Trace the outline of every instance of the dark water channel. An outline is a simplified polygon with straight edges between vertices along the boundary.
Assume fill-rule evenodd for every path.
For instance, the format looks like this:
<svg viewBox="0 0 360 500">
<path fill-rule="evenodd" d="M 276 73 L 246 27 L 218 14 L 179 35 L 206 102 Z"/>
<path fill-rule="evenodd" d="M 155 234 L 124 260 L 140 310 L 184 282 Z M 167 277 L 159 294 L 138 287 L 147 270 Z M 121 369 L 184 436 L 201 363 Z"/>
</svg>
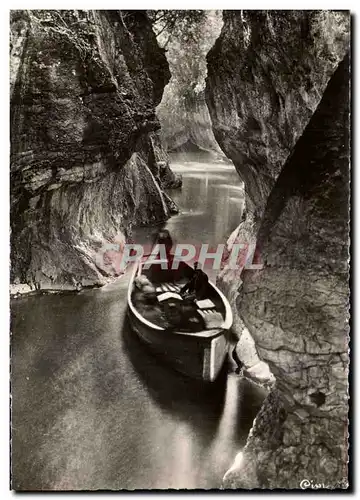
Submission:
<svg viewBox="0 0 360 500">
<path fill-rule="evenodd" d="M 222 377 L 208 388 L 172 371 L 153 357 L 128 328 L 125 317 L 128 274 L 121 279 L 101 289 L 85 291 L 75 295 L 55 295 L 24 297 L 12 302 L 12 456 L 13 488 L 23 490 L 189 488 L 216 488 L 220 486 L 222 477 L 243 445 L 264 397 L 264 392 L 225 370 Z M 243 203 L 242 192 L 236 173 L 231 167 L 190 163 L 174 166 L 184 176 L 183 190 L 171 194 L 183 211 L 166 224 L 176 241 L 192 241 L 212 243 L 222 242 L 238 223 Z M 149 231 L 138 231 L 137 239 L 148 238 Z"/>
</svg>

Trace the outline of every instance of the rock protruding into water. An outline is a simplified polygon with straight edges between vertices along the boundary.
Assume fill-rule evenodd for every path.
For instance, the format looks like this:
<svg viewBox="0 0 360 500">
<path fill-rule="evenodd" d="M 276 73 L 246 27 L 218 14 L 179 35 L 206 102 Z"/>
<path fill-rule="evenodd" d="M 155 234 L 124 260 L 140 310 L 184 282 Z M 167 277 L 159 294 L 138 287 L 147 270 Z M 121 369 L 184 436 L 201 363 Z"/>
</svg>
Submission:
<svg viewBox="0 0 360 500">
<path fill-rule="evenodd" d="M 255 341 L 259 357 L 268 364 L 277 381 L 275 390 L 268 398 L 256 419 L 245 448 L 234 467 L 225 475 L 225 486 L 235 488 L 299 488 L 313 484 L 332 489 L 346 487 L 347 479 L 348 355 L 349 239 L 349 60 L 347 56 L 340 64 L 330 81 L 319 105 L 281 173 L 269 197 L 257 241 L 264 267 L 257 271 L 245 271 L 242 275 L 243 283 L 238 303 L 239 312 Z"/>
<path fill-rule="evenodd" d="M 176 208 L 162 190 L 177 181 L 169 170 L 168 163 L 162 165 L 158 135 L 160 124 L 155 114 L 155 108 L 160 102 L 164 88 L 170 77 L 164 50 L 159 47 L 146 14 L 140 11 L 44 11 L 13 11 L 11 17 L 11 282 L 28 284 L 35 288 L 68 286 L 78 288 L 87 285 L 104 283 L 115 271 L 105 271 L 95 258 L 103 245 L 125 240 L 131 233 L 132 225 L 161 222 Z"/>
<path fill-rule="evenodd" d="M 348 49 L 350 16 L 348 12 L 312 11 L 224 11 L 223 16 L 224 23 L 221 34 L 208 55 L 208 72 L 206 88 L 206 98 L 212 122 L 215 137 L 227 157 L 231 159 L 245 184 L 247 210 L 256 212 L 257 220 L 261 218 L 268 195 L 286 160 L 317 106 L 325 89 L 328 80 Z"/>
</svg>

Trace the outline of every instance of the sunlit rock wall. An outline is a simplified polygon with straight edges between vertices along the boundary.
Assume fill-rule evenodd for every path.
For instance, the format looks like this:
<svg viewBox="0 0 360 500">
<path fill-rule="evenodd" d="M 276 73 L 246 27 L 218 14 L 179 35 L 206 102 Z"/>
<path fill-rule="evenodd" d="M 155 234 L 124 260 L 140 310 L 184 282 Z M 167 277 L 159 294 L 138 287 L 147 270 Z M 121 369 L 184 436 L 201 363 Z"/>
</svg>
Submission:
<svg viewBox="0 0 360 500">
<path fill-rule="evenodd" d="M 31 287 L 41 288 L 78 287 L 103 283 L 118 271 L 102 264 L 98 254 L 106 243 L 123 242 L 130 236 L 132 225 L 164 221 L 175 208 L 162 189 L 174 180 L 163 160 L 157 134 L 160 127 L 155 111 L 170 75 L 164 52 L 159 46 L 146 15 L 140 11 L 44 11 L 13 11 L 11 15 L 11 69 L 10 73 L 11 101 L 11 283 L 26 283 Z"/>
</svg>

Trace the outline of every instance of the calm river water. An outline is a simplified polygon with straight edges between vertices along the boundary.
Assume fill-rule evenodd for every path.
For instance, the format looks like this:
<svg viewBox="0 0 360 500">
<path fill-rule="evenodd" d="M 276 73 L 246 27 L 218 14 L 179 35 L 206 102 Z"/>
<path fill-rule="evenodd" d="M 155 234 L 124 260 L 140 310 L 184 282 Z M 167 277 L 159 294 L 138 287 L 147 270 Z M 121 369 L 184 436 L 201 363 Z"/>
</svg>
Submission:
<svg viewBox="0 0 360 500">
<path fill-rule="evenodd" d="M 12 301 L 12 462 L 13 488 L 20 490 L 43 490 L 185 488 L 216 488 L 220 486 L 222 477 L 243 445 L 264 397 L 264 391 L 239 378 L 226 366 L 222 377 L 208 388 L 174 372 L 156 360 L 129 329 L 125 317 L 128 273 L 122 279 L 101 289 L 85 291 L 75 295 L 50 295 L 26 297 Z M 213 243 L 224 242 L 224 237 L 238 225 L 243 202 L 242 192 L 237 175 L 231 166 L 184 163 L 173 166 L 183 174 L 183 189 L 171 194 L 183 211 L 168 221 L 167 226 L 176 241 L 191 241 Z M 149 238 L 149 231 L 138 230 L 137 240 Z"/>
</svg>

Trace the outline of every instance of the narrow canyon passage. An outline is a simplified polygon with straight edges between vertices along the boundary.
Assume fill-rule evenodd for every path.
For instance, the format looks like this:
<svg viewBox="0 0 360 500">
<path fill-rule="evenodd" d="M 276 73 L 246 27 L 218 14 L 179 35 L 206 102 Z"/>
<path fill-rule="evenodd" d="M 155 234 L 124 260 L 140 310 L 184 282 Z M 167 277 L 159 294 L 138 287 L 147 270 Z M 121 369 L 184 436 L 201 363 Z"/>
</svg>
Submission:
<svg viewBox="0 0 360 500">
<path fill-rule="evenodd" d="M 349 305 L 350 131 L 350 11 L 235 11 L 16 10 L 10 14 L 11 229 L 10 238 L 12 461 L 12 488 L 16 490 L 80 490 L 233 488 L 298 489 L 306 477 L 329 489 L 347 486 L 347 446 Z M 166 275 L 160 285 L 143 274 L 130 282 L 131 268 L 124 273 L 104 250 L 121 249 L 128 243 L 152 245 L 156 234 L 165 227 L 175 243 L 227 247 L 222 271 L 204 268 L 218 286 L 222 304 L 221 334 L 232 324 L 231 339 L 238 339 L 235 352 L 245 375 L 271 389 L 269 393 L 235 374 L 235 361 L 225 363 L 218 379 L 208 387 L 177 373 L 151 355 L 128 325 L 134 316 L 150 330 L 161 331 L 160 323 L 168 329 L 165 315 L 153 326 L 140 311 L 156 312 L 160 301 L 175 297 L 164 290 L 182 282 Z M 195 364 L 204 379 L 215 378 L 215 356 L 224 361 L 228 346 L 224 335 L 218 343 L 207 316 L 203 357 L 199 357 L 199 336 L 188 348 L 180 337 L 142 336 L 171 358 L 172 340 L 181 347 L 173 357 L 179 368 Z M 239 258 L 235 270 L 230 254 L 238 246 L 256 249 L 252 263 Z M 151 293 L 153 301 L 136 302 L 141 294 Z M 193 275 L 193 288 L 199 285 L 199 273 Z M 178 323 L 187 319 L 182 308 Z"/>
<path fill-rule="evenodd" d="M 12 305 L 12 437 L 13 487 L 18 490 L 134 489 L 151 488 L 217 488 L 239 449 L 243 446 L 266 392 L 231 373 L 226 374 L 210 388 L 199 385 L 158 362 L 139 341 L 127 326 L 125 315 L 128 274 L 116 282 L 101 289 L 82 292 L 76 295 L 52 295 L 25 297 L 15 300 Z M 174 165 L 174 170 L 183 174 L 183 189 L 173 197 L 182 209 L 180 214 L 170 219 L 167 225 L 175 240 L 188 240 L 194 233 L 201 242 L 221 242 L 237 222 L 243 194 L 236 172 L 231 166 L 186 163 Z M 137 239 L 146 238 L 151 229 L 138 230 Z"/>
</svg>

